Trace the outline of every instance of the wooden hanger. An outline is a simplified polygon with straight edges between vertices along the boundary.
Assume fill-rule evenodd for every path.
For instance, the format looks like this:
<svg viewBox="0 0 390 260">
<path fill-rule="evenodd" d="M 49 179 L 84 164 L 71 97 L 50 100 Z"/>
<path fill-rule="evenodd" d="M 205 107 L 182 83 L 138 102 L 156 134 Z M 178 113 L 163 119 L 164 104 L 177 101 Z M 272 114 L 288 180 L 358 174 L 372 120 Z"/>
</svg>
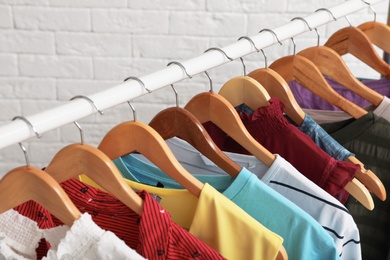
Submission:
<svg viewBox="0 0 390 260">
<path fill-rule="evenodd" d="M 252 78 L 247 76 L 238 76 L 226 82 L 219 91 L 218 94 L 222 96 L 234 107 L 238 106 L 244 103 L 253 110 L 255 110 L 260 107 L 267 106 L 269 105 L 270 96 L 261 84 Z"/>
<path fill-rule="evenodd" d="M 134 152 L 138 152 L 142 154 L 153 163 L 172 178 L 197 197 L 199 197 L 200 194 L 204 185 L 183 167 L 177 160 L 163 138 L 149 125 L 136 121 L 129 121 L 120 124 L 111 129 L 104 137 L 98 147 L 98 149 L 102 151 L 112 160 L 117 158 Z M 146 89 L 144 83 L 139 79 L 135 77 L 130 77 L 125 80 L 132 79 L 137 80 Z M 130 106 L 133 110 L 135 120 L 136 118 L 135 110 L 129 101 Z"/>
<path fill-rule="evenodd" d="M 371 4 L 365 1 L 363 1 L 364 3 L 368 5 L 371 10 L 374 14 L 374 20 L 361 24 L 356 28 L 358 28 L 363 31 L 364 34 L 369 38 L 372 43 L 387 53 L 390 53 L 390 27 L 387 25 L 376 20 L 376 13 Z"/>
<path fill-rule="evenodd" d="M 6 174 L 0 181 L 0 214 L 25 202 L 32 200 L 38 203 L 59 219 L 66 225 L 70 227 L 81 216 L 81 212 L 76 207 L 62 188 L 52 177 L 43 171 L 35 167 L 29 165 L 25 148 L 20 142 L 19 144 L 26 156 L 27 165 L 13 169 Z"/>
<path fill-rule="evenodd" d="M 81 143 L 71 144 L 61 149 L 53 158 L 44 171 L 53 176 L 56 181 L 60 183 L 72 178 L 76 178 L 80 175 L 85 175 L 102 187 L 107 192 L 114 196 L 139 215 L 141 215 L 143 210 L 143 199 L 137 195 L 135 191 L 130 188 L 124 180 L 118 169 L 109 157 L 100 150 L 90 145 L 84 143 L 82 138 Z M 80 126 L 75 122 L 78 127 Z M 78 129 L 82 132 L 81 128 Z"/>
<path fill-rule="evenodd" d="M 334 33 L 328 40 L 324 45 L 336 51 L 341 56 L 348 53 L 354 56 L 372 68 L 386 78 L 390 79 L 390 67 L 378 54 L 375 50 L 369 38 L 357 27 L 350 26 L 341 29 Z"/>
<path fill-rule="evenodd" d="M 360 96 L 367 100 L 375 106 L 377 106 L 383 101 L 384 96 L 366 86 L 355 77 L 349 69 L 339 54 L 332 49 L 328 47 L 324 46 L 315 46 L 317 47 L 312 47 L 302 50 L 297 54 L 307 58 L 314 63 L 321 73 L 334 80 Z"/>
<path fill-rule="evenodd" d="M 176 91 L 172 85 L 171 85 L 176 95 L 176 107 L 167 108 L 161 111 L 150 121 L 149 125 L 161 135 L 164 140 L 174 137 L 178 137 L 186 141 L 217 165 L 231 176 L 235 178 L 237 177 L 242 168 L 242 167 L 231 159 L 219 149 L 197 118 L 187 110 L 179 107 L 178 96 Z"/>
<path fill-rule="evenodd" d="M 270 68 L 277 72 L 287 82 L 294 80 L 304 87 L 346 112 L 355 118 L 359 118 L 368 112 L 343 97 L 336 92 L 333 89 L 324 78 L 316 66 L 308 59 L 300 55 L 289 56 L 283 57 L 273 62 L 270 66 Z M 371 211 L 374 207 L 374 203 L 371 195 L 365 186 L 358 180 L 355 178 L 345 186 L 345 190 L 351 194 L 355 198 L 365 207 Z"/>
<path fill-rule="evenodd" d="M 186 104 L 185 109 L 191 112 L 202 124 L 206 122 L 211 121 L 246 149 L 253 155 L 267 166 L 270 167 L 275 160 L 275 156 L 266 149 L 252 137 L 243 124 L 238 114 L 234 108 L 225 98 L 218 94 L 212 92 L 212 82 L 206 70 L 205 73 L 209 79 L 210 83 L 210 92 L 204 92 L 195 96 Z M 278 253 L 277 260 L 287 260 L 288 256 L 283 244 Z"/>
<path fill-rule="evenodd" d="M 275 159 L 275 156 L 266 149 L 252 137 L 243 124 L 238 114 L 234 108 L 225 98 L 211 91 L 201 93 L 195 96 L 186 104 L 185 108 L 193 114 L 202 124 L 206 122 L 210 121 L 217 125 L 221 129 L 262 162 L 269 167 L 271 166 Z M 209 78 L 207 71 L 206 74 Z M 211 80 L 209 77 L 211 84 Z"/>
<path fill-rule="evenodd" d="M 356 26 L 369 38 L 372 43 L 387 53 L 390 53 L 390 27 L 387 25 L 383 23 L 374 21 L 370 21 L 359 25 L 360 26 Z"/>
<path fill-rule="evenodd" d="M 219 91 L 218 94 L 224 97 L 234 108 L 242 104 L 245 104 L 253 110 L 255 110 L 260 107 L 268 106 L 270 97 L 268 93 L 260 83 L 250 77 L 246 76 L 246 68 L 243 60 L 240 56 L 244 71 L 244 76 L 239 76 L 231 79 L 226 82 Z M 243 38 L 242 36 L 239 40 Z"/>
</svg>

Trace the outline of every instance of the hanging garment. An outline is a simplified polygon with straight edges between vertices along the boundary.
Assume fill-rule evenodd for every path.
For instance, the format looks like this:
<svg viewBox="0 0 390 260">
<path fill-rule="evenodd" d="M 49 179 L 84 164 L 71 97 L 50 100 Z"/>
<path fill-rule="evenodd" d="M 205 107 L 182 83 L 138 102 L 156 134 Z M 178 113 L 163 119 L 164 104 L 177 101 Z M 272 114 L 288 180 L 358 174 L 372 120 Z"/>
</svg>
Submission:
<svg viewBox="0 0 390 260">
<path fill-rule="evenodd" d="M 276 156 L 275 162 L 269 168 L 253 156 L 230 153 L 226 153 L 229 157 L 242 166 L 248 168 L 265 184 L 298 206 L 313 217 L 327 232 L 333 239 L 341 259 L 361 259 L 358 229 L 347 209 L 337 200 L 310 181 L 280 156 Z M 264 225 L 279 234 L 276 230 L 272 229 L 271 226 L 278 225 L 277 230 L 284 229 L 289 215 L 283 216 L 285 222 L 267 223 L 267 217 L 277 215 L 277 209 L 273 209 L 273 205 L 278 205 L 277 200 L 269 201 L 269 196 L 263 196 L 269 190 L 262 185 L 262 190 L 257 190 L 256 194 L 250 193 L 251 189 L 247 188 L 248 182 L 244 183 L 239 179 L 233 179 L 213 163 L 199 153 L 186 142 L 178 138 L 166 140 L 174 154 L 187 170 L 193 173 L 196 178 L 213 186 L 238 205 L 244 209 L 256 205 L 261 212 L 257 213 L 258 218 L 263 217 L 263 221 L 259 220 Z M 126 178 L 154 186 L 169 188 L 182 189 L 180 185 L 151 164 L 143 157 L 135 154 L 123 157 L 115 160 L 115 164 Z M 249 205 L 239 200 L 240 196 L 248 196 L 252 203 Z M 297 243 L 284 238 L 284 244 L 287 250 L 291 244 Z M 290 230 L 284 230 L 281 235 L 286 233 Z M 240 174 L 237 178 L 246 178 Z"/>
<path fill-rule="evenodd" d="M 63 259 L 121 259 L 138 260 L 145 259 L 128 246 L 120 239 L 111 232 L 103 230 L 93 222 L 91 217 L 88 213 L 84 213 L 79 219 L 74 222 L 71 228 L 64 226 L 55 227 L 51 229 L 40 229 L 35 221 L 23 216 L 14 210 L 10 210 L 0 215 L 0 259 L 36 259 L 37 257 L 35 250 L 40 240 L 44 237 L 50 242 L 51 248 L 44 259 L 50 260 Z"/>
<path fill-rule="evenodd" d="M 315 109 L 326 110 L 334 110 L 339 111 L 340 109 L 321 98 L 317 95 L 301 86 L 295 81 L 292 81 L 288 83 L 295 98 L 299 105 L 303 108 Z M 349 100 L 360 107 L 366 107 L 371 105 L 371 103 L 345 87 L 334 81 L 328 78 L 326 78 L 327 81 L 337 93 Z M 384 96 L 390 97 L 390 80 L 385 78 L 377 80 L 363 80 L 362 83 L 380 94 Z"/>
<path fill-rule="evenodd" d="M 369 169 L 375 172 L 385 186 L 386 190 L 390 190 L 390 139 L 389 135 L 390 129 L 390 123 L 386 120 L 370 112 L 368 114 L 356 120 L 354 119 L 321 125 L 332 137 L 356 155 L 365 165 Z M 390 200 L 383 202 L 374 197 L 375 209 L 372 211 L 368 211 L 352 199 L 347 200 L 346 206 L 354 218 L 360 230 L 363 259 L 385 259 L 388 257 L 390 245 L 390 233 L 388 228 L 390 223 L 388 216 L 390 212 Z"/>
<path fill-rule="evenodd" d="M 307 114 L 311 115 L 311 116 L 316 122 L 320 124 L 327 123 L 331 123 L 346 120 L 351 118 L 349 115 L 342 111 L 319 110 L 311 109 L 304 109 Z M 381 103 L 378 107 L 369 106 L 365 108 L 368 111 L 370 111 L 376 115 L 385 119 L 390 122 L 390 98 L 386 97 L 385 96 L 383 100 Z"/>
<path fill-rule="evenodd" d="M 128 246 L 135 249 L 139 254 L 148 259 L 178 259 L 198 257 L 197 259 L 224 259 L 217 252 L 176 224 L 172 221 L 169 213 L 163 209 L 151 195 L 143 191 L 137 193 L 145 200 L 142 215 L 141 217 L 117 199 L 111 195 L 105 192 L 90 186 L 75 179 L 71 179 L 60 184 L 74 203 L 82 212 L 87 212 L 92 215 L 94 222 L 103 229 L 112 231 L 115 235 L 122 239 Z M 37 222 L 38 226 L 47 219 L 51 218 L 55 226 L 63 224 L 43 208 L 34 202 L 30 201 L 16 208 L 19 212 Z M 37 212 L 41 212 L 38 214 L 33 214 Z"/>
<path fill-rule="evenodd" d="M 240 116 L 249 133 L 260 143 L 270 151 L 275 154 L 279 154 L 294 166 L 300 172 L 337 199 L 343 203 L 347 200 L 348 194 L 344 189 L 345 185 L 352 180 L 356 171 L 361 167 L 347 162 L 336 160 L 327 154 L 312 141 L 309 137 L 287 121 L 283 115 L 283 105 L 278 98 L 271 98 L 269 106 L 258 108 L 252 116 L 244 112 L 240 112 Z M 211 122 L 206 122 L 205 127 L 214 141 L 221 149 L 225 151 L 245 154 L 249 154 L 246 150 Z"/>
<path fill-rule="evenodd" d="M 223 195 L 225 196 L 266 227 L 284 238 L 284 245 L 290 259 L 328 259 L 332 256 L 335 257 L 334 253 L 335 245 L 331 238 L 315 220 L 305 212 L 282 196 L 268 187 L 253 174 L 244 168 L 235 179 L 219 174 L 219 177 L 228 177 L 220 183 L 217 179 L 212 180 L 212 185 L 221 189 Z M 128 173 L 136 173 L 142 180 L 144 174 L 148 178 L 150 182 L 162 184 L 164 187 L 168 183 L 167 187 L 176 186 L 175 188 L 183 188 L 172 179 L 166 176 L 153 165 L 141 161 L 130 156 L 127 156 L 122 160 L 127 162 L 121 166 L 132 165 L 131 172 L 127 169 Z M 207 176 L 207 173 L 202 173 L 200 179 Z M 137 162 L 135 167 L 132 162 Z M 317 255 L 320 250 L 322 255 Z M 175 191 L 170 191 L 172 195 Z M 295 239 L 299 235 L 299 240 Z M 176 196 L 180 196 L 177 192 Z M 161 196 L 165 195 L 162 192 Z"/>
<path fill-rule="evenodd" d="M 297 126 L 297 128 L 306 134 L 323 150 L 328 154 L 337 160 L 345 161 L 351 156 L 355 155 L 349 151 L 335 140 L 320 126 L 306 113 L 301 126 Z M 238 107 L 238 111 L 244 112 L 253 115 L 254 111 L 246 105 L 243 104 Z M 295 123 L 290 120 L 287 115 L 286 119 L 287 118 L 291 124 L 296 125 Z"/>
<path fill-rule="evenodd" d="M 206 243 L 215 249 L 228 259 L 275 259 L 283 240 L 280 236 L 269 230 L 224 196 L 206 182 L 199 198 L 196 197 L 187 190 L 177 190 L 161 188 L 130 181 L 127 181 L 132 188 L 138 190 L 145 190 L 161 198 L 161 205 L 171 214 L 173 221 L 188 230 L 192 234 Z M 95 186 L 96 184 L 85 176 L 80 176 L 82 181 Z M 327 254 L 330 251 L 325 250 Z"/>
</svg>

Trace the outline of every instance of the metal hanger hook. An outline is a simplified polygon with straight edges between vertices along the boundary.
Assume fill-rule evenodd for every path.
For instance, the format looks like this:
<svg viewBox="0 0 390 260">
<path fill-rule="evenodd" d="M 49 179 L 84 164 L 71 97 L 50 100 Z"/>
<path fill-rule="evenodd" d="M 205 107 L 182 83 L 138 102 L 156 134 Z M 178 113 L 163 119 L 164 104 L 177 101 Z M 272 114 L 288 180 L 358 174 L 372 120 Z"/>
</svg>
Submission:
<svg viewBox="0 0 390 260">
<path fill-rule="evenodd" d="M 370 3 L 366 2 L 367 1 L 362 0 L 363 3 L 367 4 L 373 13 L 374 15 L 374 22 L 376 22 L 376 12 Z"/>
<path fill-rule="evenodd" d="M 268 68 L 268 64 L 267 57 L 263 49 L 261 49 L 261 51 L 264 57 L 265 66 L 266 70 Z"/>
<path fill-rule="evenodd" d="M 84 99 L 90 102 L 94 107 L 100 115 L 102 115 L 105 113 L 99 109 L 93 100 L 86 96 L 80 95 L 78 95 L 73 97 L 69 100 L 71 101 L 75 99 L 80 98 Z"/>
<path fill-rule="evenodd" d="M 171 84 L 171 88 L 172 88 L 175 94 L 176 106 L 177 107 L 179 107 L 179 100 L 178 93 L 173 84 Z"/>
<path fill-rule="evenodd" d="M 296 44 L 294 39 L 293 38 L 292 36 L 291 38 L 290 38 L 293 44 L 293 56 L 297 55 L 296 54 Z"/>
<path fill-rule="evenodd" d="M 210 47 L 212 48 L 209 48 L 203 52 L 205 53 L 211 50 L 216 50 L 222 53 L 225 57 L 231 61 L 235 60 L 234 59 L 228 56 L 225 51 L 224 51 L 220 48 L 214 47 Z"/>
<path fill-rule="evenodd" d="M 80 142 L 82 146 L 84 143 L 84 132 L 82 128 L 81 127 L 78 122 L 74 121 L 74 123 L 78 129 L 80 134 Z"/>
<path fill-rule="evenodd" d="M 35 128 L 31 123 L 31 122 L 24 117 L 22 116 L 16 116 L 11 120 L 13 121 L 17 119 L 20 119 L 27 123 L 27 124 L 30 128 L 35 134 L 38 137 L 36 138 L 41 138 L 41 134 L 39 134 Z"/>
<path fill-rule="evenodd" d="M 133 113 L 133 120 L 136 121 L 137 120 L 136 111 L 134 107 L 131 102 L 132 101 L 127 101 L 127 102 L 131 109 Z"/>
<path fill-rule="evenodd" d="M 265 28 L 265 29 L 260 30 L 259 33 L 264 32 L 262 31 L 267 31 L 272 33 L 275 37 L 280 45 L 282 45 L 282 43 L 279 39 L 277 35 L 273 30 Z"/>
<path fill-rule="evenodd" d="M 338 21 L 337 20 L 333 14 L 329 9 L 325 8 L 320 8 L 315 11 L 316 12 L 321 11 L 325 11 L 329 13 L 332 17 L 334 20 L 334 21 Z"/>
<path fill-rule="evenodd" d="M 347 15 L 345 15 L 345 19 L 346 19 L 350 27 L 352 27 L 352 24 L 350 20 Z"/>
<path fill-rule="evenodd" d="M 249 37 L 245 36 L 241 36 L 238 40 L 238 41 L 242 39 L 245 39 L 250 42 L 257 52 L 261 51 L 256 47 L 256 46 L 252 39 Z M 242 57 L 240 57 L 240 59 L 243 65 L 244 75 L 245 77 L 246 75 L 246 67 L 245 65 Z"/>
<path fill-rule="evenodd" d="M 256 46 L 252 39 L 250 37 L 246 36 L 242 36 L 239 38 L 238 39 L 239 42 L 241 39 L 245 39 L 251 43 L 254 48 L 257 52 L 261 52 L 260 51 Z"/>
<path fill-rule="evenodd" d="M 131 77 L 126 77 L 128 78 L 124 79 L 124 83 L 125 82 L 131 79 L 131 80 L 135 80 L 139 82 L 142 87 L 149 93 L 153 92 L 147 88 L 146 87 L 143 81 L 142 81 L 138 78 L 133 76 L 129 76 Z"/>
<path fill-rule="evenodd" d="M 296 17 L 292 19 L 291 20 L 291 21 L 298 20 L 302 20 L 306 25 L 311 32 L 312 30 L 312 29 L 308 23 L 307 20 L 301 17 Z"/>
<path fill-rule="evenodd" d="M 171 64 L 175 64 L 179 66 L 190 80 L 192 77 L 192 76 L 188 74 L 186 69 L 180 62 L 174 61 L 172 61 L 168 63 L 167 66 L 170 66 Z"/>
<path fill-rule="evenodd" d="M 207 71 L 204 71 L 204 72 L 208 78 L 209 80 L 210 92 L 213 93 L 213 87 L 212 80 Z"/>
<path fill-rule="evenodd" d="M 25 147 L 24 146 L 20 141 L 19 143 L 18 143 L 23 152 L 25 159 L 27 168 L 28 167 L 30 167 L 30 162 L 28 154 Z"/>
</svg>

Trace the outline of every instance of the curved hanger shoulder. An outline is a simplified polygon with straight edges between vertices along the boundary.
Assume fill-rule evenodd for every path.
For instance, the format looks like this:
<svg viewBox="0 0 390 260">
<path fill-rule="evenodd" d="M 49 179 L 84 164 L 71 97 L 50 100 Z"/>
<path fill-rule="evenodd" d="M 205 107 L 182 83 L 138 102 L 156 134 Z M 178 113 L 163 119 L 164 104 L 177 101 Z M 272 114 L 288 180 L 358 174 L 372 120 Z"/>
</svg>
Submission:
<svg viewBox="0 0 390 260">
<path fill-rule="evenodd" d="M 339 55 L 343 55 L 348 53 L 354 56 L 375 70 L 383 76 L 390 79 L 390 66 L 378 55 L 368 37 L 359 29 L 355 27 L 351 26 L 339 30 L 332 35 L 324 45 L 331 48 L 336 51 Z"/>
<path fill-rule="evenodd" d="M 370 170 L 365 169 L 364 164 L 354 156 L 348 157 L 348 161 L 354 164 L 358 164 L 361 165 L 361 170 L 355 173 L 355 177 L 364 184 L 367 188 L 369 190 L 374 193 L 377 197 L 383 201 L 385 201 L 387 196 L 386 192 L 386 188 L 384 186 L 382 182 L 377 176 L 375 173 Z"/>
<path fill-rule="evenodd" d="M 268 93 L 261 84 L 252 78 L 247 76 L 238 76 L 226 82 L 222 87 L 218 93 L 224 97 L 231 104 L 235 107 L 240 105 L 244 103 L 248 106 L 253 110 L 255 110 L 260 107 L 268 106 L 270 97 Z"/>
<path fill-rule="evenodd" d="M 71 144 L 60 150 L 53 158 L 45 169 L 45 171 L 56 179 L 56 181 L 60 183 L 69 179 L 78 177 L 80 175 L 85 174 L 91 179 L 99 185 L 106 191 L 114 196 L 138 214 L 141 215 L 143 207 L 143 201 L 125 182 L 123 178 L 113 162 L 103 152 L 96 148 L 87 144 Z"/>
<path fill-rule="evenodd" d="M 368 112 L 343 97 L 334 90 L 325 79 L 315 64 L 305 57 L 300 55 L 296 55 L 291 58 L 278 60 L 270 65 L 270 68 L 278 73 L 287 81 L 295 80 L 304 87 L 330 103 L 338 107 L 350 115 L 355 118 L 359 118 L 367 114 Z M 283 61 L 286 61 L 290 64 L 283 64 Z"/>
<path fill-rule="evenodd" d="M 260 68 L 249 73 L 248 76 L 251 77 L 260 83 L 267 91 L 271 97 L 277 97 L 282 102 L 285 107 L 284 112 L 299 126 L 304 122 L 305 113 L 299 105 L 296 100 L 292 93 L 290 88 L 287 83 L 278 73 L 271 69 L 267 68 Z"/>
<path fill-rule="evenodd" d="M 371 21 L 359 25 L 357 28 L 358 28 L 369 38 L 372 43 L 387 53 L 390 53 L 390 27 L 384 23 Z"/>
<path fill-rule="evenodd" d="M 22 166 L 14 169 L 8 172 L 0 181 L 0 211 L 1 213 L 20 205 L 25 202 L 32 200 L 38 203 L 59 219 L 65 224 L 70 227 L 81 215 L 80 211 L 75 206 L 68 196 L 55 179 L 40 169 L 34 167 Z"/>
<path fill-rule="evenodd" d="M 208 92 L 204 92 L 195 96 L 186 104 L 185 108 L 189 111 L 202 123 L 210 121 L 215 124 L 247 150 L 266 165 L 270 168 L 276 157 L 254 139 L 246 129 L 233 106 L 224 98 L 219 94 Z"/>
<path fill-rule="evenodd" d="M 370 210 L 373 210 L 375 206 L 372 197 L 370 193 L 367 189 L 360 181 L 353 177 L 352 181 L 347 184 L 344 188 L 344 189 L 356 199 L 365 207 Z"/>
<path fill-rule="evenodd" d="M 330 48 L 325 46 L 315 46 L 317 47 L 312 47 L 302 50 L 297 54 L 307 58 L 315 64 L 321 73 L 336 81 L 365 99 L 371 102 L 373 105 L 378 106 L 382 102 L 384 97 L 380 94 L 366 86 L 358 80 L 356 78 L 349 69 L 341 57 L 337 52 Z"/>
<path fill-rule="evenodd" d="M 179 107 L 171 107 L 159 112 L 150 122 L 149 125 L 159 133 L 165 140 L 176 136 L 186 141 L 230 175 L 235 178 L 241 170 L 242 167 L 232 160 L 225 154 L 221 151 L 211 138 L 200 122 L 189 111 Z"/>
<path fill-rule="evenodd" d="M 114 159 L 136 151 L 142 154 L 151 161 L 164 172 L 174 179 L 198 198 L 200 194 L 204 184 L 191 175 L 177 160 L 163 138 L 151 127 L 143 123 L 136 121 L 128 121 L 120 124 L 111 129 L 104 137 L 98 147 L 102 151 L 111 159 Z"/>
</svg>

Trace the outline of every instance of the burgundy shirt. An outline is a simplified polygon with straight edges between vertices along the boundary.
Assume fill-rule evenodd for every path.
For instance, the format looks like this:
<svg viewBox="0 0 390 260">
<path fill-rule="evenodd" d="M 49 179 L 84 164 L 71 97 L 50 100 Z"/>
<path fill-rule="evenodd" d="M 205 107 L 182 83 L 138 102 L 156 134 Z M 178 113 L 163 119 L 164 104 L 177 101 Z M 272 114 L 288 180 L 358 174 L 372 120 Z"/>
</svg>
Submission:
<svg viewBox="0 0 390 260">
<path fill-rule="evenodd" d="M 130 247 L 136 250 L 139 254 L 148 259 L 224 259 L 220 254 L 206 244 L 172 221 L 170 214 L 161 207 L 152 197 L 148 192 L 144 191 L 136 192 L 144 201 L 142 216 L 138 215 L 113 196 L 105 192 L 74 179 L 71 179 L 60 184 L 76 206 L 82 213 L 87 212 L 91 215 L 94 222 L 103 229 L 108 230 L 114 233 Z M 47 228 L 62 225 L 61 221 L 57 219 L 41 206 L 33 201 L 29 201 L 15 208 L 19 213 L 37 222 L 40 228 Z M 48 244 L 41 243 L 37 251 L 39 259 L 47 254 Z"/>
<path fill-rule="evenodd" d="M 350 163 L 336 160 L 326 153 L 311 140 L 308 136 L 286 120 L 283 114 L 284 107 L 280 100 L 276 98 L 271 98 L 269 102 L 269 106 L 259 108 L 252 114 L 238 111 L 243 122 L 248 131 L 253 137 L 256 140 L 272 153 L 280 155 L 293 165 L 297 170 L 337 199 L 343 203 L 347 200 L 349 194 L 344 189 L 347 183 L 351 181 L 355 173 L 361 167 Z M 206 129 L 219 148 L 225 151 L 244 154 L 250 153 L 210 121 L 204 124 Z"/>
</svg>

